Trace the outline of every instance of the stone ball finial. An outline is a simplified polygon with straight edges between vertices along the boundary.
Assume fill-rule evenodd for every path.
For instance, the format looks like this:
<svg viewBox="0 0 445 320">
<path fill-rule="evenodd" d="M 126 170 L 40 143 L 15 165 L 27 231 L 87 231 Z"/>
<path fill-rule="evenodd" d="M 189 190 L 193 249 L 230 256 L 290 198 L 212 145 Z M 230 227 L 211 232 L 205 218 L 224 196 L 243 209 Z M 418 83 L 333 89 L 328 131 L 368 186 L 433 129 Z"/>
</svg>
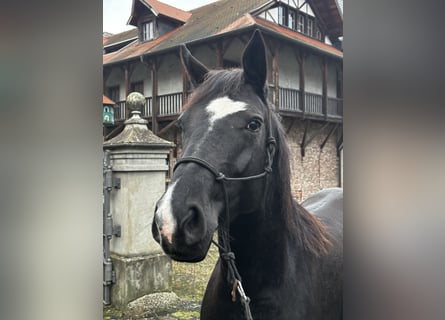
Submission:
<svg viewBox="0 0 445 320">
<path fill-rule="evenodd" d="M 130 111 L 142 111 L 143 108 L 145 104 L 145 99 L 144 95 L 138 92 L 131 92 L 127 97 L 126 101 L 127 107 L 128 107 Z"/>
</svg>

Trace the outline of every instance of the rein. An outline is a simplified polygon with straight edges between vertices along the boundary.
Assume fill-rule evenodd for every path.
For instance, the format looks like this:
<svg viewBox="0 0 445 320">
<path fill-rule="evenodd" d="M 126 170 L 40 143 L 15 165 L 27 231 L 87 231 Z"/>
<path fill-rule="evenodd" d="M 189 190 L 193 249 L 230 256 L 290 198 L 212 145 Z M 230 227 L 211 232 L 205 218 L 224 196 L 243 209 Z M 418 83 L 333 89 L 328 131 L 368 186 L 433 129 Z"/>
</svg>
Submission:
<svg viewBox="0 0 445 320">
<path fill-rule="evenodd" d="M 195 163 L 211 172 L 215 177 L 216 181 L 220 182 L 222 187 L 225 205 L 225 217 L 219 217 L 218 232 L 218 243 L 213 240 L 211 242 L 219 248 L 220 258 L 226 263 L 228 272 L 227 275 L 227 281 L 232 287 L 231 293 L 233 302 L 236 302 L 236 292 L 239 293 L 241 303 L 244 309 L 244 315 L 247 320 L 253 320 L 250 309 L 250 299 L 245 293 L 242 285 L 241 278 L 235 263 L 235 255 L 230 246 L 230 221 L 229 198 L 226 186 L 226 183 L 230 181 L 245 181 L 263 178 L 272 172 L 272 166 L 276 148 L 276 140 L 272 133 L 271 118 L 271 110 L 268 110 L 268 119 L 269 125 L 267 142 L 266 140 L 267 157 L 264 171 L 258 174 L 244 177 L 228 177 L 218 170 L 211 164 L 205 160 L 195 157 L 190 156 L 181 158 L 175 165 L 173 171 L 175 171 L 179 165 L 186 163 Z"/>
</svg>

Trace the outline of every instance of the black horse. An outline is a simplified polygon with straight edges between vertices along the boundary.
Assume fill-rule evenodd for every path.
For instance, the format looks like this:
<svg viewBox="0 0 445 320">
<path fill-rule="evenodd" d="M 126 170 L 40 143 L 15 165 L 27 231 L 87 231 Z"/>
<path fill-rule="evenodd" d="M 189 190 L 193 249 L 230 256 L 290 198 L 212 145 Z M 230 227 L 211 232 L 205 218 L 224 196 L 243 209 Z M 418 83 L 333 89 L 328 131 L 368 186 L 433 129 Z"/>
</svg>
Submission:
<svg viewBox="0 0 445 320">
<path fill-rule="evenodd" d="M 294 201 L 291 194 L 288 149 L 280 122 L 267 102 L 265 85 L 267 71 L 264 39 L 260 32 L 255 30 L 242 55 L 242 69 L 210 71 L 190 54 L 185 45 L 181 49 L 181 60 L 196 88 L 178 121 L 182 130 L 183 156 L 177 163 L 169 188 L 157 204 L 152 231 L 155 239 L 172 259 L 180 261 L 197 262 L 204 259 L 212 242 L 214 232 L 218 229 L 220 256 L 207 286 L 201 309 L 201 319 L 212 320 L 245 319 L 266 320 L 297 319 L 342 319 L 342 189 L 336 188 L 321 191 L 303 202 L 303 206 Z"/>
</svg>

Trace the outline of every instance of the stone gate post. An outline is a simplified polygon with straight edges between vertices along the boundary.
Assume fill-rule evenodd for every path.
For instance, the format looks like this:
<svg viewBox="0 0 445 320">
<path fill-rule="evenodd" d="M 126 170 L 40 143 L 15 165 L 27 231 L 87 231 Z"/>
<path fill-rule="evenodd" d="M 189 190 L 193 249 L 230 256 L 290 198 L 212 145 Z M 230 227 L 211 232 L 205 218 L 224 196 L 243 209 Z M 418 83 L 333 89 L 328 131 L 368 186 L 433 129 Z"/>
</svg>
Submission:
<svg viewBox="0 0 445 320">
<path fill-rule="evenodd" d="M 167 291 L 171 291 L 171 260 L 162 251 L 159 245 L 153 240 L 151 232 L 151 225 L 156 202 L 164 193 L 166 184 L 166 176 L 168 169 L 167 161 L 170 150 L 175 144 L 155 136 L 147 127 L 148 122 L 140 117 L 140 111 L 145 102 L 144 95 L 137 93 L 130 93 L 127 99 L 127 106 L 132 109 L 131 118 L 125 121 L 125 127 L 119 135 L 103 143 L 104 150 L 110 150 L 111 165 L 114 177 L 120 178 L 121 186 L 119 190 L 112 193 L 110 205 L 114 223 L 121 226 L 121 236 L 112 238 L 110 245 L 112 262 L 116 277 L 116 281 L 111 290 L 111 303 L 118 307 L 124 307 L 131 301 L 151 293 Z"/>
</svg>

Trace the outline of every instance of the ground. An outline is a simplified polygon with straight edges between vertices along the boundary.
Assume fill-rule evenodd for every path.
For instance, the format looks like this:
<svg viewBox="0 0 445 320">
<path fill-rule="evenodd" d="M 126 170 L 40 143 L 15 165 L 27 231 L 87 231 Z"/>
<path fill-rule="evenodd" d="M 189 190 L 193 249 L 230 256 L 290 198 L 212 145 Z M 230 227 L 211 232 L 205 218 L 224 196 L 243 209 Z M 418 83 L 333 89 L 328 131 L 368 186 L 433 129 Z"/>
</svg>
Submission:
<svg viewBox="0 0 445 320">
<path fill-rule="evenodd" d="M 179 297 L 179 301 L 168 306 L 145 312 L 139 316 L 130 315 L 124 312 L 117 310 L 112 307 L 104 306 L 104 320 L 167 320 L 199 320 L 201 302 L 208 280 L 218 257 L 218 251 L 216 247 L 212 245 L 206 258 L 201 263 L 186 263 L 172 262 L 172 269 L 173 274 L 172 279 L 172 291 Z"/>
</svg>

